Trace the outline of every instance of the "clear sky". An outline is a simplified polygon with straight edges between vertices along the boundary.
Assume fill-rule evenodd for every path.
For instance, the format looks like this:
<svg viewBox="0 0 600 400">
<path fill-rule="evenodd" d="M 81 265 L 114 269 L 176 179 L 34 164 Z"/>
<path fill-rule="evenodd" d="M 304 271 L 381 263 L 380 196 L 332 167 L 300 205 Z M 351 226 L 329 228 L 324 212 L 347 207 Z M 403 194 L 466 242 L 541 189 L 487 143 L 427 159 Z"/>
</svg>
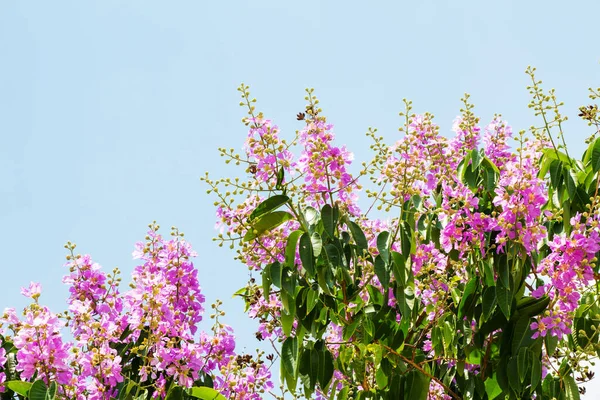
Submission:
<svg viewBox="0 0 600 400">
<path fill-rule="evenodd" d="M 597 41 L 600 2 L 532 1 L 300 1 L 17 1 L 3 0 L 0 9 L 0 308 L 27 304 L 18 291 L 31 280 L 42 282 L 44 290 L 41 300 L 57 312 L 65 309 L 66 288 L 62 284 L 66 240 L 77 242 L 80 253 L 88 253 L 108 270 L 120 266 L 126 283 L 134 263 L 130 258 L 134 242 L 144 238 L 147 224 L 157 219 L 166 234 L 176 224 L 201 255 L 196 263 L 208 302 L 220 298 L 225 302 L 226 320 L 237 331 L 239 348 L 255 349 L 254 324 L 244 316 L 241 300 L 231 300 L 231 294 L 245 284 L 248 274 L 244 266 L 233 261 L 233 252 L 219 248 L 210 239 L 215 235 L 213 199 L 198 178 L 209 170 L 215 177 L 236 173 L 223 165 L 216 148 L 221 147 L 240 149 L 246 134 L 236 87 L 242 82 L 249 84 L 261 110 L 288 134 L 301 127 L 294 115 L 304 108 L 304 87 L 314 87 L 329 121 L 335 124 L 338 143 L 346 143 L 358 162 L 370 159 L 365 130 L 372 125 L 390 141 L 396 141 L 403 98 L 413 99 L 416 112 L 432 111 L 443 132 L 449 132 L 463 93 L 468 91 L 484 124 L 496 113 L 502 113 L 517 132 L 537 122 L 528 107 L 526 65 L 535 65 L 547 88 L 554 87 L 567 115 L 566 133 L 571 153 L 580 155 L 589 129 L 576 118 L 578 107 L 588 103 L 587 88 L 600 86 L 600 53 Z"/>
</svg>

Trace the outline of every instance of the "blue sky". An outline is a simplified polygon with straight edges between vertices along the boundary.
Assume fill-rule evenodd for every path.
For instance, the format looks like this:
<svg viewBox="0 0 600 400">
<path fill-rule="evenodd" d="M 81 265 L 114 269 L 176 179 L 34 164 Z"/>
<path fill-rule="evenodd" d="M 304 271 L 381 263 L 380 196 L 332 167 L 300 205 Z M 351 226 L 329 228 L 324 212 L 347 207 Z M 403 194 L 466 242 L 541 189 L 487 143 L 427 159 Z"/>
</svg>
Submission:
<svg viewBox="0 0 600 400">
<path fill-rule="evenodd" d="M 535 65 L 547 88 L 556 87 L 558 98 L 565 102 L 564 112 L 573 118 L 564 125 L 571 153 L 580 155 L 589 129 L 576 118 L 578 106 L 588 104 L 587 88 L 600 86 L 600 54 L 596 43 L 599 2 L 529 1 L 484 2 L 480 1 L 359 2 L 351 1 L 213 1 L 58 1 L 46 2 L 0 2 L 0 234 L 1 270 L 0 309 L 9 306 L 21 307 L 26 303 L 18 291 L 32 279 L 43 283 L 43 301 L 56 311 L 65 309 L 66 288 L 61 284 L 65 259 L 64 242 L 71 240 L 108 270 L 120 266 L 126 282 L 134 263 L 130 258 L 134 242 L 143 239 L 147 224 L 157 219 L 166 235 L 172 224 L 180 228 L 201 255 L 196 263 L 207 300 L 224 299 L 227 320 L 237 332 L 241 348 L 255 349 L 254 324 L 244 316 L 241 302 L 230 297 L 247 279 L 247 269 L 233 260 L 233 252 L 219 248 L 210 239 L 215 235 L 213 199 L 198 178 L 209 170 L 213 176 L 232 175 L 237 171 L 224 167 L 216 147 L 241 149 L 246 133 L 236 87 L 242 82 L 250 85 L 260 109 L 289 135 L 301 127 L 294 115 L 303 109 L 304 87 L 314 87 L 329 121 L 335 124 L 338 143 L 346 143 L 358 162 L 370 159 L 365 131 L 372 125 L 391 142 L 396 140 L 403 98 L 413 99 L 416 112 L 432 111 L 443 132 L 449 132 L 463 93 L 468 91 L 484 124 L 500 112 L 517 131 L 538 122 L 528 108 L 526 65 Z"/>
</svg>

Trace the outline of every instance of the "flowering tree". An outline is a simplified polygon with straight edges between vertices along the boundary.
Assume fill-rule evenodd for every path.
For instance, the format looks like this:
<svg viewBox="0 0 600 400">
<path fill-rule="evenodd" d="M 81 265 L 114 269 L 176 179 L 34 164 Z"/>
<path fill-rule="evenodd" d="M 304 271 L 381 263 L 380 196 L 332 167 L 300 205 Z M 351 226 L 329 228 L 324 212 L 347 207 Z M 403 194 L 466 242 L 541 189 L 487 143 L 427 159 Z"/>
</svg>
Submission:
<svg viewBox="0 0 600 400">
<path fill-rule="evenodd" d="M 257 338 L 271 341 L 280 351 L 282 390 L 292 396 L 338 399 L 523 399 L 578 399 L 584 382 L 592 378 L 588 363 L 599 354 L 598 326 L 600 322 L 597 255 L 600 250 L 599 220 L 600 140 L 596 138 L 600 125 L 597 106 L 582 107 L 580 116 L 596 128 L 581 161 L 570 156 L 563 141 L 562 124 L 565 120 L 553 91 L 545 93 L 529 67 L 531 106 L 544 124 L 516 135 L 516 149 L 511 148 L 512 129 L 497 115 L 482 131 L 466 94 L 463 108 L 453 127 L 455 138 L 441 136 L 430 114 L 413 115 L 411 102 L 405 101 L 403 137 L 390 147 L 369 128 L 374 156 L 355 177 L 348 170 L 353 155 L 345 148 L 334 144 L 333 126 L 327 122 L 312 89 L 307 91 L 307 109 L 296 117 L 305 126 L 288 141 L 280 137 L 280 129 L 256 110 L 247 85 L 238 89 L 249 115 L 243 119 L 249 130 L 242 155 L 220 148 L 226 162 L 244 166 L 246 178 L 212 180 L 207 173 L 203 179 L 215 195 L 221 233 L 216 240 L 238 250 L 236 258 L 260 275 L 236 294 L 244 296 L 250 316 L 259 320 Z M 372 189 L 363 190 L 369 201 L 362 209 L 357 200 L 365 177 L 370 177 Z M 593 101 L 599 97 L 600 89 L 590 91 Z"/>
<path fill-rule="evenodd" d="M 133 256 L 142 263 L 134 269 L 130 291 L 121 293 L 119 289 L 119 270 L 107 274 L 88 256 L 74 255 L 75 244 L 69 243 L 65 246 L 71 254 L 67 255 L 69 274 L 62 280 L 70 287 L 69 310 L 60 316 L 39 303 L 41 288 L 36 282 L 21 291 L 34 302 L 25 309 L 21 320 L 14 309 L 7 309 L 0 319 L 5 335 L 0 337 L 0 399 L 29 398 L 34 400 L 69 399 L 147 399 L 151 398 L 184 399 L 260 399 L 263 392 L 271 388 L 269 367 L 262 356 L 236 355 L 233 330 L 218 319 L 224 315 L 219 309 L 220 302 L 213 304 L 215 322 L 210 333 L 202 332 L 198 335 L 198 323 L 203 319 L 205 299 L 201 292 L 195 269 L 191 260 L 197 255 L 174 227 L 171 240 L 165 240 L 159 233 L 155 223 L 150 226 L 145 242 L 137 243 Z M 75 340 L 71 344 L 64 341 L 60 332 L 66 324 Z"/>
<path fill-rule="evenodd" d="M 220 302 L 214 304 L 212 332 L 197 332 L 204 313 L 204 300 L 192 262 L 195 252 L 174 227 L 171 241 L 162 238 L 155 223 L 133 254 L 141 263 L 133 272 L 130 290 L 121 293 L 118 269 L 107 275 L 89 256 L 75 255 L 75 245 L 68 243 L 69 311 L 57 315 L 40 303 L 41 286 L 33 283 L 21 292 L 33 300 L 20 317 L 14 309 L 7 309 L 0 319 L 0 399 L 9 399 L 259 399 L 268 394 L 276 398 L 359 399 L 578 399 L 584 383 L 592 377 L 588 364 L 600 354 L 597 255 L 600 251 L 600 137 L 600 118 L 595 105 L 580 108 L 580 116 L 595 128 L 581 161 L 570 156 L 564 144 L 561 113 L 553 91 L 544 93 L 530 68 L 532 107 L 544 123 L 528 136 L 519 131 L 514 151 L 511 147 L 512 129 L 497 115 L 482 131 L 467 94 L 451 139 L 441 136 L 431 114 L 413 115 L 411 102 L 405 101 L 401 139 L 390 147 L 369 128 L 374 156 L 355 177 L 349 169 L 353 154 L 334 143 L 333 126 L 327 122 L 312 89 L 307 91 L 307 108 L 296 117 L 305 125 L 289 142 L 282 138 L 276 125 L 256 111 L 247 86 L 239 88 L 248 115 L 243 121 L 249 128 L 243 155 L 220 149 L 227 162 L 244 166 L 246 178 L 203 179 L 216 200 L 220 245 L 227 243 L 255 276 L 237 294 L 245 299 L 247 314 L 259 322 L 256 339 L 271 341 L 280 363 L 281 394 L 274 392 L 269 371 L 275 356 L 236 354 L 232 329 L 221 322 Z M 63 340 L 63 329 L 69 328 L 73 342 Z M 366 204 L 358 204 L 361 191 L 367 194 Z M 371 180 L 370 189 L 361 189 L 367 176 Z M 591 91 L 592 101 L 600 97 L 599 89 Z"/>
</svg>

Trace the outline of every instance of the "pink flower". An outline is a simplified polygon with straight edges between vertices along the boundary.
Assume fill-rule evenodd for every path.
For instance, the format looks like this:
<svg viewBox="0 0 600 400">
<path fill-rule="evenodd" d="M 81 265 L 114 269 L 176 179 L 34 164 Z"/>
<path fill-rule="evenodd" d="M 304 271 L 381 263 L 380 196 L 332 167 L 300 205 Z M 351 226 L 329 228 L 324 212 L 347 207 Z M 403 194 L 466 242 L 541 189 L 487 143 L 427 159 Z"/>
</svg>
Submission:
<svg viewBox="0 0 600 400">
<path fill-rule="evenodd" d="M 21 294 L 32 299 L 37 300 L 39 297 L 41 293 L 41 284 L 37 283 L 31 282 L 29 286 L 29 288 L 21 288 Z"/>
</svg>

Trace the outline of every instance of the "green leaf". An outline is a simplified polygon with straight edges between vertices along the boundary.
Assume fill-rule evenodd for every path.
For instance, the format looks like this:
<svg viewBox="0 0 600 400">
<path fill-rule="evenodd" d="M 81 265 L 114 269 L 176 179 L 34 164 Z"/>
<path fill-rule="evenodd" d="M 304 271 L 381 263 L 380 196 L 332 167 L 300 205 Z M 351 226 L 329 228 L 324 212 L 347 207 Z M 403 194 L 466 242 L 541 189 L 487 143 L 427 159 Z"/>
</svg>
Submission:
<svg viewBox="0 0 600 400">
<path fill-rule="evenodd" d="M 554 353 L 558 344 L 558 338 L 555 336 L 550 335 L 546 335 L 545 338 L 545 343 L 548 356 L 552 356 Z"/>
<path fill-rule="evenodd" d="M 306 313 L 309 314 L 314 308 L 317 303 L 319 298 L 319 294 L 318 290 L 314 290 L 310 287 L 307 292 L 307 299 L 306 303 L 307 309 Z"/>
<path fill-rule="evenodd" d="M 193 397 L 198 398 L 202 400 L 228 400 L 217 391 L 211 388 L 205 387 L 193 387 L 188 390 L 188 394 Z"/>
<path fill-rule="evenodd" d="M 249 223 L 256 219 L 270 212 L 275 210 L 285 204 L 289 201 L 289 197 L 284 195 L 275 195 L 265 200 L 257 206 L 257 207 L 251 214 L 248 219 Z"/>
<path fill-rule="evenodd" d="M 466 360 L 467 363 L 472 364 L 480 365 L 481 364 L 482 352 L 478 349 L 472 349 L 468 354 Z"/>
<path fill-rule="evenodd" d="M 339 212 L 337 206 L 334 208 L 327 204 L 321 209 L 321 218 L 323 223 L 324 231 L 332 240 L 335 236 L 336 226 Z"/>
<path fill-rule="evenodd" d="M 554 160 L 550 165 L 550 182 L 553 188 L 558 189 L 562 183 L 563 179 L 563 173 L 562 162 L 558 161 L 559 160 Z"/>
<path fill-rule="evenodd" d="M 521 398 L 522 386 L 518 373 L 517 356 L 511 358 L 507 369 L 507 373 L 510 387 L 516 392 L 518 396 L 517 398 Z"/>
<path fill-rule="evenodd" d="M 565 166 L 563 175 L 564 177 L 567 188 L 567 191 L 569 195 L 569 198 L 573 198 L 577 190 L 576 177 L 574 178 L 572 174 L 570 169 L 569 168 Z"/>
<path fill-rule="evenodd" d="M 512 302 L 513 295 L 511 290 L 501 285 L 496 286 L 496 296 L 500 309 L 507 319 L 509 319 L 511 310 Z"/>
<path fill-rule="evenodd" d="M 381 284 L 386 291 L 389 286 L 391 276 L 390 278 L 389 264 L 386 263 L 380 255 L 378 255 L 375 260 L 374 270 Z"/>
<path fill-rule="evenodd" d="M 484 322 L 488 320 L 492 314 L 493 311 L 497 303 L 496 294 L 496 288 L 493 286 L 484 288 L 482 303 L 483 319 Z"/>
<path fill-rule="evenodd" d="M 276 261 L 270 265 L 270 275 L 271 281 L 276 287 L 281 288 L 282 288 L 282 276 L 283 270 L 282 265 L 278 262 Z"/>
<path fill-rule="evenodd" d="M 366 237 L 364 233 L 358 225 L 354 222 L 348 219 L 347 221 L 347 225 L 357 246 L 360 250 L 367 251 L 368 249 L 368 243 Z"/>
<path fill-rule="evenodd" d="M 578 400 L 580 399 L 580 395 L 578 389 L 578 387 L 574 379 L 571 375 L 566 375 L 568 376 L 564 376 L 563 380 L 565 393 L 565 400 Z"/>
<path fill-rule="evenodd" d="M 531 388 L 530 392 L 534 392 L 541 380 L 542 371 L 542 367 L 540 359 L 534 352 L 530 352 L 531 358 Z"/>
<path fill-rule="evenodd" d="M 479 150 L 478 149 L 474 149 L 472 150 L 471 151 L 471 158 L 472 164 L 471 164 L 474 171 L 478 168 L 481 163 L 483 159 Z"/>
<path fill-rule="evenodd" d="M 263 296 L 268 303 L 269 300 L 270 293 L 271 283 L 272 285 L 271 270 L 272 264 L 268 264 L 263 270 L 261 273 L 262 277 Z M 244 288 L 243 288 L 245 293 L 248 289 Z"/>
<path fill-rule="evenodd" d="M 409 279 L 410 273 L 408 266 L 406 264 L 406 258 L 401 254 L 395 251 L 392 251 L 392 256 L 394 263 L 393 270 L 394 277 L 400 286 L 405 286 Z"/>
<path fill-rule="evenodd" d="M 302 262 L 302 265 L 306 271 L 309 277 L 313 277 L 315 273 L 314 256 L 313 247 L 311 237 L 308 233 L 304 233 L 300 238 L 300 243 L 299 248 L 300 258 Z"/>
<path fill-rule="evenodd" d="M 293 392 L 295 389 L 297 379 L 298 369 L 298 337 L 289 337 L 283 342 L 282 346 L 281 361 L 282 369 L 284 369 L 286 373 L 288 389 Z"/>
<path fill-rule="evenodd" d="M 525 347 L 523 347 L 519 349 L 518 354 L 518 360 L 517 364 L 518 368 L 518 373 L 520 381 L 522 384 L 524 381 L 528 370 L 528 366 L 530 359 L 529 354 L 529 350 Z"/>
<path fill-rule="evenodd" d="M 428 396 L 430 382 L 430 378 L 418 371 L 414 370 L 407 374 L 405 388 L 405 399 L 416 400 L 426 400 Z"/>
<path fill-rule="evenodd" d="M 540 314 L 545 311 L 550 302 L 550 298 L 545 295 L 538 299 L 534 299 L 534 301 L 530 301 L 521 305 L 517 304 L 517 309 L 521 315 L 525 315 L 529 317 L 533 317 Z"/>
<path fill-rule="evenodd" d="M 514 327 L 512 343 L 511 348 L 512 354 L 517 354 L 524 341 L 530 338 L 532 334 L 530 330 L 530 317 L 524 316 L 519 318 Z"/>
<path fill-rule="evenodd" d="M 48 389 L 45 383 L 41 380 L 36 380 L 31 387 L 28 394 L 28 398 L 31 400 L 47 400 L 47 395 Z"/>
<path fill-rule="evenodd" d="M 281 166 L 277 173 L 276 188 L 278 190 L 282 190 L 283 188 L 284 172 L 284 168 L 285 167 Z"/>
<path fill-rule="evenodd" d="M 510 269 L 507 258 L 502 257 L 504 258 L 501 258 L 498 264 L 498 275 L 501 285 L 506 288 L 510 288 Z"/>
<path fill-rule="evenodd" d="M 321 389 L 325 392 L 333 376 L 334 369 L 333 358 L 330 352 L 324 347 L 319 353 L 319 368 L 318 381 Z"/>
<path fill-rule="evenodd" d="M 475 295 L 478 285 L 478 277 L 472 277 L 467 283 L 465 287 L 464 292 L 459 305 L 458 310 L 458 318 L 461 319 L 469 310 L 474 304 L 475 300 L 476 300 Z"/>
<path fill-rule="evenodd" d="M 286 244 L 285 255 L 285 264 L 289 267 L 295 267 L 296 252 L 298 241 L 303 232 L 302 230 L 297 230 L 292 232 L 289 236 Z"/>
<path fill-rule="evenodd" d="M 283 310 L 282 311 L 280 315 L 283 333 L 287 336 L 289 336 L 291 332 L 293 325 L 294 320 L 294 316 L 293 314 L 289 314 Z"/>
<path fill-rule="evenodd" d="M 496 379 L 496 374 L 494 373 L 492 377 L 488 377 L 485 381 L 484 386 L 485 384 L 485 390 L 488 396 L 488 400 L 492 400 L 499 396 L 502 392 L 502 390 L 499 385 Z"/>
<path fill-rule="evenodd" d="M 290 213 L 283 211 L 275 211 L 261 217 L 260 219 L 253 223 L 251 227 L 245 235 L 243 239 L 245 242 L 250 241 L 257 238 L 263 234 L 294 218 Z"/>
<path fill-rule="evenodd" d="M 598 172 L 600 169 L 600 138 L 599 138 L 597 139 L 596 139 L 593 145 L 591 157 L 591 165 L 594 172 Z"/>
<path fill-rule="evenodd" d="M 400 310 L 402 316 L 402 320 L 410 321 L 411 316 L 414 305 L 414 289 L 410 286 L 402 287 L 404 286 L 397 286 L 395 296 L 397 300 Z"/>
<path fill-rule="evenodd" d="M 19 395 L 27 397 L 28 394 L 32 386 L 32 383 L 22 381 L 18 380 L 13 380 L 5 383 L 5 386 Z"/>
<path fill-rule="evenodd" d="M 388 231 L 382 231 L 377 237 L 377 246 L 379 253 L 379 254 L 386 263 L 388 263 L 390 259 L 389 244 L 388 246 L 389 237 L 390 235 Z"/>
<path fill-rule="evenodd" d="M 356 316 L 354 321 L 348 325 L 344 326 L 343 331 L 343 339 L 344 341 L 348 341 L 353 335 L 361 322 L 361 318 L 357 317 Z"/>
<path fill-rule="evenodd" d="M 321 253 L 322 249 L 323 246 L 321 237 L 319 233 L 315 232 L 314 231 L 311 235 L 311 241 L 313 249 L 313 253 L 314 257 L 318 257 Z"/>
<path fill-rule="evenodd" d="M 401 224 L 400 229 L 401 249 L 404 256 L 408 258 L 411 252 L 413 246 L 414 240 L 413 232 L 406 222 L 403 227 Z"/>
<path fill-rule="evenodd" d="M 46 398 L 48 400 L 54 400 L 57 390 L 57 386 L 56 382 L 51 382 L 50 386 L 49 386 Z"/>
<path fill-rule="evenodd" d="M 309 372 L 310 382 L 311 389 L 314 388 L 318 380 L 319 374 L 319 353 L 320 352 L 315 349 L 311 349 L 310 352 L 310 368 Z"/>
<path fill-rule="evenodd" d="M 183 388 L 180 386 L 173 386 L 169 391 L 166 397 L 166 400 L 182 400 L 185 398 L 183 397 L 184 393 Z"/>
</svg>

